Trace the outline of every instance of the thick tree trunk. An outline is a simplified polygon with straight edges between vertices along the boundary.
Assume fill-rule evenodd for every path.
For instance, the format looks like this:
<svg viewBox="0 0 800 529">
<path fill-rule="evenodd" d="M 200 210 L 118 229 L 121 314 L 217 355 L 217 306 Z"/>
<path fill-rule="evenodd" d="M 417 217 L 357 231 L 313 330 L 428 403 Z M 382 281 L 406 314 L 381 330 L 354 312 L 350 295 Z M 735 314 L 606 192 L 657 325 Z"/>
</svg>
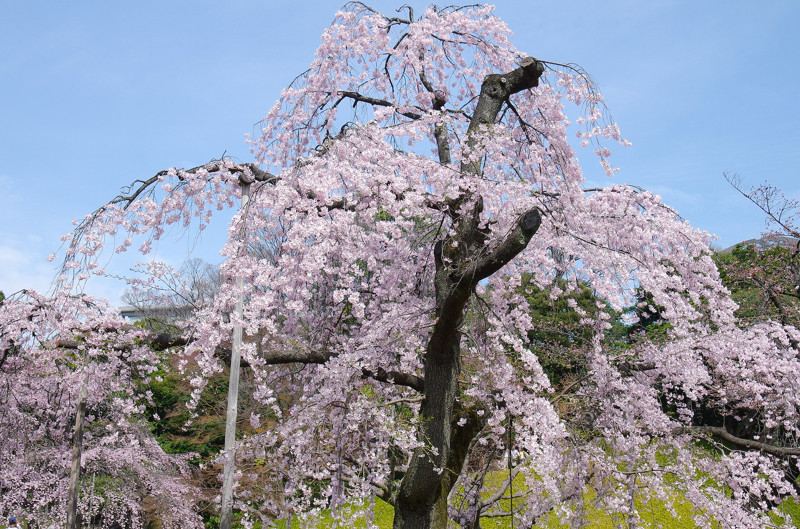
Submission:
<svg viewBox="0 0 800 529">
<path fill-rule="evenodd" d="M 402 483 L 398 496 L 394 524 L 395 528 L 428 528 L 447 529 L 447 498 L 453 479 L 442 479 L 453 470 L 447 466 L 450 460 L 453 410 L 458 384 L 460 345 L 460 334 L 453 333 L 441 344 L 435 331 L 428 345 L 425 363 L 425 390 L 426 399 L 422 407 L 422 438 L 426 446 L 415 453 Z"/>
</svg>

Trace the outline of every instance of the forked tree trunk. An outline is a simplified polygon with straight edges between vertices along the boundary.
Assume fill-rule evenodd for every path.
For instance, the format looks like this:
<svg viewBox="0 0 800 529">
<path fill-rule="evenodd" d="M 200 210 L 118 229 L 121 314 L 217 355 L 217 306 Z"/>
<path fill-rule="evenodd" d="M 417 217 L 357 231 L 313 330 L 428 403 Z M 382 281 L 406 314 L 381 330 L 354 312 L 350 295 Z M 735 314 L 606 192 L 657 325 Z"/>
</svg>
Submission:
<svg viewBox="0 0 800 529">
<path fill-rule="evenodd" d="M 424 402 L 421 408 L 421 424 L 418 436 L 424 447 L 416 450 L 401 484 L 395 507 L 394 529 L 448 529 L 447 497 L 462 468 L 469 443 L 463 430 L 453 428 L 453 411 L 459 388 L 458 383 L 461 349 L 461 334 L 459 330 L 472 290 L 478 282 L 495 273 L 524 249 L 542 221 L 538 210 L 530 210 L 519 218 L 518 225 L 497 248 L 489 252 L 486 247 L 487 231 L 480 227 L 480 215 L 483 209 L 482 198 L 465 192 L 450 205 L 455 234 L 437 243 L 434 249 L 435 262 L 436 322 L 427 345 L 424 363 Z M 533 58 L 526 58 L 519 68 L 502 75 L 490 75 L 485 78 L 468 131 L 467 144 L 474 145 L 481 126 L 494 124 L 499 111 L 512 94 L 537 86 L 545 67 Z M 461 170 L 464 175 L 478 175 L 482 172 L 481 158 L 462 161 Z M 445 131 L 438 127 L 435 131 L 440 156 L 449 154 Z M 464 215 L 457 214 L 461 206 L 469 206 L 469 212 Z"/>
</svg>

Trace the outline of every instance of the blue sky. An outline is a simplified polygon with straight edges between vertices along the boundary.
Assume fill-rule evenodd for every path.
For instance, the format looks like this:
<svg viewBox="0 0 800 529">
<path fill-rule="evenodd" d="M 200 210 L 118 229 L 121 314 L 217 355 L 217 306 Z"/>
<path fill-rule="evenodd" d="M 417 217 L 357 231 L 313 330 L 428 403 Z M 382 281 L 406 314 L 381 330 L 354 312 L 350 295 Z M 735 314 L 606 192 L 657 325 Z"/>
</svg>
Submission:
<svg viewBox="0 0 800 529">
<path fill-rule="evenodd" d="M 341 3 L 337 1 L 141 1 L 133 2 L 0 0 L 0 290 L 10 293 L 22 288 L 47 289 L 54 272 L 46 257 L 60 246 L 59 237 L 71 229 L 71 220 L 83 216 L 117 194 L 123 185 L 171 166 L 192 167 L 226 153 L 242 161 L 252 160 L 242 138 L 260 120 L 285 86 L 310 63 L 320 35 Z M 738 172 L 747 184 L 758 185 L 765 180 L 800 198 L 800 127 L 797 120 L 800 1 L 570 1 L 498 0 L 496 13 L 512 27 L 516 47 L 540 59 L 580 64 L 595 77 L 615 120 L 634 146 L 616 150 L 612 161 L 622 169 L 614 181 L 636 184 L 658 193 L 694 225 L 718 235 L 721 247 L 758 235 L 764 227 L 762 215 L 724 182 L 723 171 Z M 219 244 L 212 234 L 202 241 L 178 239 L 162 252 L 177 265 L 196 250 L 212 261 Z M 124 285 L 107 282 L 90 283 L 88 291 L 116 300 Z M 422 12 L 425 2 L 379 0 L 369 4 L 387 14 L 406 2 Z M 609 184 L 586 152 L 587 176 L 594 184 Z"/>
</svg>

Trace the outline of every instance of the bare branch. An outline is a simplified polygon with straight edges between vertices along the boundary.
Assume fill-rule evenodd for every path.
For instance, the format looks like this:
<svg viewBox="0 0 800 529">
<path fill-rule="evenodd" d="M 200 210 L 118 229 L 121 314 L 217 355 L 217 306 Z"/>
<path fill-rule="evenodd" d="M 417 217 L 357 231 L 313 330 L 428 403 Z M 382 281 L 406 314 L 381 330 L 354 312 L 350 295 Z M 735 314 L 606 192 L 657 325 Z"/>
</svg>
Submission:
<svg viewBox="0 0 800 529">
<path fill-rule="evenodd" d="M 736 173 L 725 172 L 723 175 L 727 182 L 743 196 L 749 200 L 766 214 L 769 220 L 775 223 L 789 235 L 796 238 L 800 238 L 800 230 L 794 223 L 793 217 L 800 215 L 800 205 L 798 201 L 789 199 L 775 187 L 766 185 L 745 191 L 742 184 L 742 178 Z"/>
<path fill-rule="evenodd" d="M 343 98 L 349 98 L 353 100 L 355 104 L 359 102 L 367 103 L 375 106 L 394 107 L 394 103 L 384 100 L 366 96 L 354 91 L 341 91 L 337 93 L 341 96 L 341 99 L 334 104 L 334 108 Z M 397 110 L 398 113 L 406 117 L 413 119 L 418 119 L 423 116 L 420 114 L 408 111 L 402 111 Z"/>
</svg>

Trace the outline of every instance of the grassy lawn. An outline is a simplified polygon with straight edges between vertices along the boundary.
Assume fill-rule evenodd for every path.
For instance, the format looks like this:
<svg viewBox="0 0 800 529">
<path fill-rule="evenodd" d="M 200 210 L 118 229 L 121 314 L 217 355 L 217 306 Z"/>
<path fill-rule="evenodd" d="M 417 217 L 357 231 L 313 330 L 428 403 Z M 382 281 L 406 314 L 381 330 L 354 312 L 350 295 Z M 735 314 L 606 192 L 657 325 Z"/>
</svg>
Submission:
<svg viewBox="0 0 800 529">
<path fill-rule="evenodd" d="M 674 515 L 662 501 L 652 500 L 648 502 L 637 501 L 637 507 L 643 519 L 637 522 L 637 526 L 642 528 L 687 529 L 695 527 L 691 514 L 691 505 L 687 502 L 678 502 L 673 506 Z M 601 529 L 614 529 L 627 526 L 627 517 L 623 514 L 610 513 L 599 509 L 592 504 L 595 498 L 594 491 L 590 490 L 584 495 L 585 512 L 584 517 L 590 527 Z M 481 528 L 486 529 L 503 529 L 512 527 L 510 518 L 488 518 L 481 521 Z M 568 529 L 569 525 L 562 524 L 554 513 L 545 517 L 534 527 L 544 529 Z M 487 484 L 493 487 L 492 481 L 502 482 L 505 477 L 505 472 L 498 472 L 487 477 Z M 520 473 L 515 480 L 515 492 L 524 488 L 523 477 Z M 508 511 L 510 506 L 508 500 L 501 500 L 500 505 L 502 509 Z M 514 506 L 518 507 L 523 500 L 514 501 Z M 520 526 L 515 524 L 515 528 Z"/>
<path fill-rule="evenodd" d="M 684 529 L 692 529 L 696 526 L 692 518 L 692 506 L 686 501 L 677 501 L 674 505 L 675 516 L 669 511 L 664 503 L 658 500 L 652 500 L 646 503 L 638 502 L 639 511 L 643 519 L 637 523 L 639 528 Z M 627 526 L 625 517 L 597 509 L 592 506 L 593 494 L 590 490 L 585 497 L 587 527 L 602 529 L 616 529 Z M 374 511 L 375 523 L 382 529 L 391 529 L 394 511 L 392 506 L 376 498 Z M 481 529 L 512 529 L 511 518 L 495 518 L 481 520 Z M 795 527 L 800 528 L 800 504 L 792 500 L 787 500 L 782 507 L 792 518 Z M 539 529 L 568 529 L 568 525 L 561 524 L 554 514 L 540 521 L 535 527 Z M 325 516 L 316 527 L 321 529 L 337 527 L 332 518 Z M 494 476 L 490 476 L 490 480 L 502 481 L 505 474 L 500 472 Z M 292 520 L 291 529 L 300 529 L 299 520 Z M 366 524 L 362 521 L 356 528 L 365 528 Z M 514 523 L 514 529 L 521 529 L 520 523 Z M 508 500 L 503 507 L 508 508 Z M 523 486 L 520 478 L 519 487 Z M 339 527 L 346 527 L 340 523 Z"/>
</svg>

